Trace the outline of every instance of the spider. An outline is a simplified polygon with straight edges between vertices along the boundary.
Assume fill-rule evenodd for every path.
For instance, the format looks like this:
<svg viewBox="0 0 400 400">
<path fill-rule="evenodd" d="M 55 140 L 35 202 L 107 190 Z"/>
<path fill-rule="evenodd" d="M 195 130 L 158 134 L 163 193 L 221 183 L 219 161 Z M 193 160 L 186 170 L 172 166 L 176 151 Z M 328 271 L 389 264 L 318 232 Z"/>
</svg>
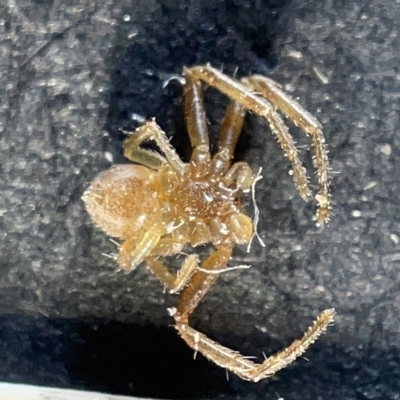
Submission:
<svg viewBox="0 0 400 400">
<path fill-rule="evenodd" d="M 132 271 L 142 262 L 159 279 L 163 286 L 173 293 L 182 292 L 177 308 L 170 309 L 178 333 L 195 352 L 199 352 L 211 361 L 244 379 L 256 382 L 272 375 L 296 359 L 324 332 L 334 316 L 334 309 L 324 310 L 301 338 L 282 351 L 257 364 L 236 352 L 215 342 L 189 325 L 188 319 L 217 278 L 220 272 L 226 270 L 234 244 L 248 244 L 255 233 L 254 223 L 243 211 L 241 196 L 250 190 L 256 179 L 249 165 L 243 161 L 232 164 L 234 150 L 241 130 L 246 110 L 265 118 L 291 165 L 294 184 L 304 201 L 312 198 L 305 169 L 302 165 L 294 141 L 277 109 L 310 137 L 314 154 L 313 161 L 320 189 L 314 198 L 317 204 L 316 220 L 321 225 L 328 220 L 330 205 L 328 162 L 321 126 L 317 120 L 284 92 L 277 83 L 263 76 L 257 75 L 235 80 L 207 64 L 184 69 L 182 78 L 186 124 L 192 147 L 190 162 L 185 163 L 180 159 L 163 132 L 153 119 L 133 131 L 124 144 L 124 156 L 136 164 L 118 165 L 98 175 L 83 196 L 87 210 L 95 224 L 106 233 L 123 241 L 116 259 L 121 270 Z M 211 157 L 205 112 L 203 106 L 201 81 L 228 96 L 230 100 L 220 130 L 218 148 L 215 155 Z M 215 249 L 201 264 L 197 254 L 186 255 L 178 274 L 172 274 L 159 258 L 182 253 L 185 245 L 196 247 L 210 242 Z M 153 140 L 163 154 L 139 147 L 145 140 Z"/>
</svg>

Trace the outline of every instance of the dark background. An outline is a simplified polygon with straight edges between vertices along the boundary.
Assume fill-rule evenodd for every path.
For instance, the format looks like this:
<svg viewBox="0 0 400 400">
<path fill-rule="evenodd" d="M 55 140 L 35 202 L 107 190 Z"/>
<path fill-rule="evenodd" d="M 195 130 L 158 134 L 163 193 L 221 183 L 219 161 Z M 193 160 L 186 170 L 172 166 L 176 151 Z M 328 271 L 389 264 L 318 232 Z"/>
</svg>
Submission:
<svg viewBox="0 0 400 400">
<path fill-rule="evenodd" d="M 96 390 L 147 397 L 217 399 L 399 399 L 400 387 L 400 277 L 399 156 L 400 100 L 400 2 L 393 0 L 374 1 L 226 0 L 205 1 L 107 0 L 18 0 L 0 8 L 0 380 Z M 190 154 L 182 117 L 181 89 L 176 82 L 162 89 L 164 74 L 181 72 L 183 66 L 208 62 L 238 76 L 260 73 L 273 77 L 323 123 L 332 166 L 333 217 L 323 231 L 313 223 L 314 206 L 300 201 L 288 174 L 289 166 L 263 120 L 248 117 L 236 156 L 249 161 L 255 171 L 262 165 L 264 178 L 258 185 L 257 196 L 261 212 L 260 230 L 267 248 L 255 243 L 249 256 L 239 248 L 230 264 L 252 263 L 252 269 L 224 273 L 191 319 L 194 326 L 224 344 L 248 355 L 270 354 L 296 339 L 323 308 L 336 307 L 336 324 L 299 360 L 270 379 L 257 384 L 244 382 L 207 362 L 201 355 L 193 362 L 193 353 L 177 336 L 166 308 L 176 304 L 177 298 L 163 293 L 161 286 L 143 267 L 128 275 L 116 272 L 115 263 L 102 254 L 116 251 L 108 237 L 93 227 L 79 198 L 96 174 L 121 161 L 122 129 L 136 126 L 132 113 L 157 118 L 184 159 Z M 211 133 L 215 136 L 226 100 L 211 89 L 206 94 Z M 293 128 L 307 166 L 311 166 L 307 139 Z"/>
</svg>

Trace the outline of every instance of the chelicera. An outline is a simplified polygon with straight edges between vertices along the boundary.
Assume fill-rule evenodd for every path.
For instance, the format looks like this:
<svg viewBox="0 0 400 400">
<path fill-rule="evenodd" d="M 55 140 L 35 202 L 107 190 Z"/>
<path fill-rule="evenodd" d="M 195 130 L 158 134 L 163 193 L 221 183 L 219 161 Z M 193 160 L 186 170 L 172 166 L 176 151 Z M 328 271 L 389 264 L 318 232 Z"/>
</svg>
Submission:
<svg viewBox="0 0 400 400">
<path fill-rule="evenodd" d="M 252 187 L 256 178 L 248 164 L 244 162 L 232 163 L 234 151 L 247 110 L 266 119 L 291 166 L 291 174 L 300 196 L 305 200 L 313 198 L 304 168 L 298 156 L 298 151 L 285 123 L 276 110 L 281 112 L 311 138 L 314 166 L 316 170 L 319 189 L 314 198 L 317 205 L 316 221 L 321 225 L 328 221 L 330 206 L 328 160 L 321 126 L 317 120 L 284 92 L 277 83 L 263 76 L 256 75 L 235 80 L 208 65 L 183 69 L 183 89 L 186 124 L 193 152 L 189 162 L 184 163 L 171 146 L 164 133 L 154 120 L 148 121 L 131 134 L 124 143 L 124 155 L 135 164 L 119 165 L 98 175 L 82 197 L 95 224 L 108 234 L 122 240 L 116 260 L 121 270 L 132 271 L 143 262 L 165 287 L 173 293 L 182 291 L 179 303 L 171 312 L 180 335 L 189 346 L 215 363 L 246 380 L 257 381 L 272 375 L 296 359 L 324 332 L 334 316 L 334 310 L 324 310 L 301 338 L 282 351 L 257 364 L 236 352 L 213 341 L 189 325 L 188 318 L 230 261 L 233 244 L 249 244 L 254 234 L 253 220 L 244 214 L 240 198 Z M 203 106 L 201 81 L 230 97 L 230 101 L 220 129 L 218 148 L 215 155 L 211 155 L 205 112 Z M 182 254 L 185 246 L 196 247 L 210 242 L 215 250 L 201 263 L 197 254 L 187 255 L 178 273 L 173 275 L 161 261 L 162 257 Z M 139 147 L 146 140 L 153 140 L 162 152 L 155 152 Z"/>
</svg>

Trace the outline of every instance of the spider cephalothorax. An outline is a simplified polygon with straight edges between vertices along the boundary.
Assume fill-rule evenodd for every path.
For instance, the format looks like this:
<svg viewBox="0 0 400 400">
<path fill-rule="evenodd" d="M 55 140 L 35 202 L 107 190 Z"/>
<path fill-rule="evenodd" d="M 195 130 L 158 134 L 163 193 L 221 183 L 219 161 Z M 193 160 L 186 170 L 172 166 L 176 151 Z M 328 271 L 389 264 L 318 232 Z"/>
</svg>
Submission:
<svg viewBox="0 0 400 400">
<path fill-rule="evenodd" d="M 303 353 L 324 331 L 333 318 L 334 310 L 324 310 L 300 340 L 293 342 L 287 349 L 268 358 L 262 364 L 256 364 L 238 353 L 220 345 L 189 326 L 188 318 L 217 278 L 219 272 L 225 269 L 231 256 L 233 244 L 248 244 L 254 235 L 253 221 L 243 213 L 240 199 L 244 192 L 248 192 L 256 179 L 249 165 L 244 162 L 232 163 L 234 149 L 241 130 L 246 109 L 265 118 L 292 166 L 292 176 L 301 197 L 306 200 L 312 198 L 305 171 L 298 157 L 298 152 L 285 124 L 277 112 L 277 108 L 311 137 L 319 188 L 315 198 L 317 205 L 317 221 L 321 225 L 328 220 L 330 207 L 329 198 L 328 163 L 321 127 L 318 121 L 287 95 L 270 79 L 257 75 L 236 81 L 208 65 L 184 69 L 185 118 L 193 152 L 188 164 L 181 161 L 162 130 L 153 120 L 147 122 L 130 135 L 124 145 L 124 155 L 136 164 L 118 165 L 98 175 L 83 196 L 87 209 L 94 222 L 107 233 L 122 240 L 117 259 L 119 266 L 126 271 L 131 271 L 143 262 L 170 292 L 183 291 L 177 308 L 171 312 L 176 322 L 176 327 L 182 337 L 191 347 L 219 365 L 247 380 L 258 381 L 275 373 Z M 212 157 L 202 99 L 201 81 L 220 90 L 231 99 L 221 126 L 217 153 Z M 187 244 L 193 247 L 210 242 L 216 249 L 201 264 L 196 253 L 186 257 L 178 274 L 171 274 L 159 258 L 181 253 Z M 143 149 L 139 145 L 147 140 L 154 140 L 163 154 Z"/>
</svg>

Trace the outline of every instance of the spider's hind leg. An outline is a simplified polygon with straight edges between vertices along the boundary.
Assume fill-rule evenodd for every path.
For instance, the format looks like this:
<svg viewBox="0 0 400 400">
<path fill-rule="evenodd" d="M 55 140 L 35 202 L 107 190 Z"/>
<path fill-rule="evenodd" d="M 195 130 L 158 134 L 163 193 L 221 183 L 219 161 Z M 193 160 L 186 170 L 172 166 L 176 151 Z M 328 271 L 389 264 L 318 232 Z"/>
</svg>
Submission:
<svg viewBox="0 0 400 400">
<path fill-rule="evenodd" d="M 176 324 L 176 328 L 183 339 L 195 352 L 199 352 L 211 361 L 246 380 L 257 382 L 272 375 L 292 362 L 307 350 L 327 328 L 334 318 L 334 309 L 323 311 L 305 333 L 301 339 L 295 341 L 285 349 L 269 357 L 262 364 L 257 364 L 235 351 L 220 345 L 189 325 L 188 319 L 217 278 L 220 271 L 224 269 L 230 258 L 232 249 L 230 244 L 222 244 L 203 262 L 202 268 L 196 270 L 183 291 L 177 309 L 173 315 Z"/>
<path fill-rule="evenodd" d="M 253 362 L 246 357 L 213 341 L 205 335 L 192 328 L 186 323 L 177 323 L 176 327 L 181 336 L 190 347 L 204 356 L 219 366 L 237 375 L 242 379 L 257 382 L 271 376 L 291 363 L 300 356 L 317 340 L 319 336 L 325 332 L 329 324 L 333 322 L 334 314 L 334 309 L 329 309 L 322 312 L 304 334 L 300 340 L 296 340 L 283 350 L 267 358 L 263 363 L 259 364 Z"/>
</svg>

